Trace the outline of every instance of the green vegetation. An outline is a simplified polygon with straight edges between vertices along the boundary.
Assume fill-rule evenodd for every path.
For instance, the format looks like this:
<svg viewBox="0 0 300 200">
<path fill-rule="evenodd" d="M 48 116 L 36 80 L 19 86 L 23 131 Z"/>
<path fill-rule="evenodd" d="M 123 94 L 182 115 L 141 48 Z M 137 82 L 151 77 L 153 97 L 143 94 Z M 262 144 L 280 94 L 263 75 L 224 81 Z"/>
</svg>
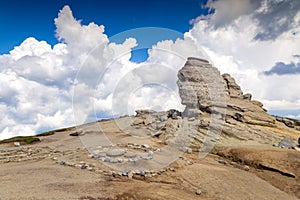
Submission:
<svg viewBox="0 0 300 200">
<path fill-rule="evenodd" d="M 45 132 L 35 135 L 38 136 L 47 136 L 52 135 L 56 133 L 56 130 L 52 130 L 52 131 Z"/>
<path fill-rule="evenodd" d="M 37 136 L 47 136 L 55 134 L 57 132 L 62 132 L 70 130 L 74 128 L 75 127 L 71 127 L 67 128 L 63 128 L 59 129 L 46 132 L 41 133 L 36 135 Z"/>
<path fill-rule="evenodd" d="M 70 130 L 74 128 L 75 127 L 71 127 L 67 128 L 64 128 L 50 131 L 41 133 L 34 136 L 19 136 L 7 139 L 1 140 L 0 139 L 0 144 L 5 143 L 18 142 L 27 144 L 31 144 L 37 142 L 38 142 L 41 140 L 37 137 L 44 136 L 49 136 L 54 134 L 58 132 L 62 132 Z"/>
<path fill-rule="evenodd" d="M 15 137 L 3 140 L 0 141 L 0 145 L 1 143 L 5 143 L 18 142 L 22 143 L 31 144 L 37 142 L 41 141 L 40 140 L 40 139 L 33 136 L 18 136 L 16 137 Z"/>
</svg>

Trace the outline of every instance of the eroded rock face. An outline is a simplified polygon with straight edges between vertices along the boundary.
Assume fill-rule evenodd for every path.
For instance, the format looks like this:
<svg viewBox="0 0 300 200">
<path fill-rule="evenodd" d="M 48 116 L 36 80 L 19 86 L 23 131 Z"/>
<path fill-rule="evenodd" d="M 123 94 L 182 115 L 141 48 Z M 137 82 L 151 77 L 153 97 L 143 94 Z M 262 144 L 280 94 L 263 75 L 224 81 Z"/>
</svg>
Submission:
<svg viewBox="0 0 300 200">
<path fill-rule="evenodd" d="M 223 79 L 224 79 L 226 84 L 225 86 L 228 92 L 228 94 L 230 97 L 231 98 L 243 98 L 243 93 L 239 85 L 238 86 L 234 79 L 235 78 L 233 78 L 228 74 L 226 73 L 222 75 Z"/>
<path fill-rule="evenodd" d="M 178 73 L 178 79 L 177 83 L 179 88 L 179 94 L 182 100 L 182 104 L 186 106 L 184 113 L 185 116 L 191 117 L 195 117 L 199 116 L 203 112 L 211 112 L 212 108 L 217 107 L 226 107 L 225 103 L 228 95 L 226 95 L 227 91 L 226 85 L 224 80 L 221 76 L 217 68 L 213 67 L 208 61 L 202 59 L 194 58 L 188 58 L 188 59 L 185 65 Z"/>
<path fill-rule="evenodd" d="M 157 112 L 149 110 L 143 110 L 137 111 L 137 114 L 132 125 L 140 129 L 145 128 L 149 131 L 149 135 L 165 144 L 176 146 L 180 148 L 189 147 L 192 151 L 209 152 L 216 143 L 223 145 L 239 145 L 253 143 L 268 144 L 272 145 L 282 140 L 282 135 L 276 131 L 278 126 L 293 127 L 291 120 L 276 119 L 274 116 L 269 115 L 263 107 L 262 103 L 256 100 L 252 100 L 252 95 L 248 93 L 244 94 L 241 88 L 229 74 L 225 74 L 221 75 L 217 68 L 213 67 L 208 61 L 196 58 L 189 58 L 178 74 L 178 82 L 179 92 L 182 102 L 186 107 L 183 113 L 173 110 L 162 112 Z"/>
<path fill-rule="evenodd" d="M 244 94 L 239 85 L 235 82 L 234 78 L 227 74 L 220 75 L 220 72 L 207 61 L 202 59 L 192 58 L 189 57 L 185 65 L 178 73 L 178 81 L 179 93 L 182 100 L 182 104 L 187 106 L 184 112 L 185 116 L 197 116 L 204 112 L 210 113 L 218 108 L 226 107 L 226 111 L 223 110 L 227 120 L 230 118 L 241 122 L 266 126 L 273 126 L 275 123 L 275 118 L 266 113 L 261 102 L 253 100 L 251 94 Z"/>
</svg>

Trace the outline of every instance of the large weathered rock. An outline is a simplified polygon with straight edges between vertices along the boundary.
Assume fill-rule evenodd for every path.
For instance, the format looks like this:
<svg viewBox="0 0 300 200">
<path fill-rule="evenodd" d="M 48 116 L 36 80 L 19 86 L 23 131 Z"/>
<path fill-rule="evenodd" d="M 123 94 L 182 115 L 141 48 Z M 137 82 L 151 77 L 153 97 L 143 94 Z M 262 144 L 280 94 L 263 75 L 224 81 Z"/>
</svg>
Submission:
<svg viewBox="0 0 300 200">
<path fill-rule="evenodd" d="M 291 128 L 295 128 L 293 127 L 295 126 L 293 121 L 286 118 L 280 117 L 279 118 L 277 115 L 276 120 L 283 123 L 287 126 Z"/>
<path fill-rule="evenodd" d="M 227 88 L 225 88 L 225 83 L 224 79 L 220 76 L 220 72 L 207 61 L 202 59 L 194 58 L 188 58 L 188 59 L 185 65 L 178 73 L 178 79 L 177 83 L 179 88 L 179 94 L 182 100 L 182 104 L 186 106 L 185 110 L 183 114 L 185 116 L 191 117 L 198 116 L 203 112 L 210 112 L 215 109 L 211 108 L 222 107 L 226 107 L 226 96 Z"/>
<path fill-rule="evenodd" d="M 176 146 L 180 148 L 189 147 L 192 151 L 209 152 L 216 143 L 224 145 L 239 145 L 253 143 L 267 144 L 271 145 L 278 142 L 283 139 L 279 132 L 274 131 L 279 124 L 276 120 L 274 116 L 269 115 L 263 107 L 262 103 L 256 100 L 252 100 L 252 95 L 248 93 L 244 95 L 242 89 L 229 74 L 220 75 L 220 72 L 207 61 L 202 59 L 194 58 L 189 58 L 178 74 L 178 82 L 179 92 L 182 102 L 186 107 L 183 113 L 173 110 L 165 112 L 157 112 L 148 110 L 144 110 L 137 111 L 137 114 L 132 125 L 137 126 L 138 130 L 145 128 L 151 132 L 149 135 L 168 145 Z M 285 120 L 286 123 L 291 127 L 289 121 Z"/>
<path fill-rule="evenodd" d="M 224 74 L 221 76 L 217 68 L 213 67 L 208 61 L 201 59 L 193 58 L 189 58 L 184 66 L 178 73 L 178 79 L 177 83 L 179 88 L 179 93 L 182 100 L 182 104 L 187 106 L 184 112 L 184 116 L 198 116 L 203 112 L 211 113 L 214 112 L 220 112 L 220 108 L 223 115 L 226 111 L 227 118 L 231 118 L 244 123 L 261 125 L 266 126 L 273 126 L 275 123 L 275 118 L 266 113 L 261 102 L 253 100 L 251 100 L 252 96 L 251 94 L 247 94 L 243 95 L 241 88 L 229 74 Z M 226 110 L 222 110 L 225 106 Z"/>
</svg>

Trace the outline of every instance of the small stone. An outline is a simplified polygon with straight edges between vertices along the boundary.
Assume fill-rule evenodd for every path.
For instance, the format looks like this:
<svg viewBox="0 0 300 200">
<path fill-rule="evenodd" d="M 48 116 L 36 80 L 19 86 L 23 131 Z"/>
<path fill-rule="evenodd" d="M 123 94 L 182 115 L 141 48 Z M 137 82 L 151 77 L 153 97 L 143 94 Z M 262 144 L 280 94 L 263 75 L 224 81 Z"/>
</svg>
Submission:
<svg viewBox="0 0 300 200">
<path fill-rule="evenodd" d="M 92 168 L 90 169 L 89 170 L 89 171 L 94 172 L 96 172 L 96 169 Z"/>
<path fill-rule="evenodd" d="M 16 147 L 20 147 L 20 145 L 21 147 L 20 142 L 14 142 L 14 146 Z"/>
<path fill-rule="evenodd" d="M 82 165 L 78 164 L 75 164 L 74 167 L 77 168 L 81 168 Z"/>
<path fill-rule="evenodd" d="M 250 170 L 249 166 L 245 165 L 244 168 L 245 171 L 249 171 Z"/>
<path fill-rule="evenodd" d="M 193 163 L 193 161 L 189 160 L 187 162 L 188 165 L 192 165 Z"/>
<path fill-rule="evenodd" d="M 188 118 L 188 121 L 194 121 L 195 119 L 195 117 L 192 117 Z"/>
<path fill-rule="evenodd" d="M 201 190 L 197 190 L 196 193 L 196 195 L 201 195 L 202 193 L 202 191 Z"/>
<path fill-rule="evenodd" d="M 146 174 L 145 177 L 147 177 L 151 178 L 152 176 L 152 174 Z"/>
<path fill-rule="evenodd" d="M 122 175 L 125 176 L 127 176 L 129 172 L 132 172 L 130 171 L 132 170 L 126 169 L 122 171 Z"/>
<path fill-rule="evenodd" d="M 228 163 L 226 161 L 222 160 L 218 160 L 219 163 L 222 164 L 227 165 Z"/>
<path fill-rule="evenodd" d="M 118 163 L 118 159 L 112 159 L 111 158 L 110 163 Z"/>
<path fill-rule="evenodd" d="M 132 171 L 131 173 L 130 171 L 127 176 L 128 176 L 129 179 L 132 179 L 133 175 Z"/>
<path fill-rule="evenodd" d="M 111 162 L 111 159 L 106 157 L 106 158 L 103 159 L 104 162 Z"/>
<path fill-rule="evenodd" d="M 236 165 L 237 163 L 232 161 L 231 163 L 230 161 L 230 165 Z"/>
<path fill-rule="evenodd" d="M 149 149 L 151 147 L 149 145 L 145 144 L 143 144 L 142 147 L 146 149 Z"/>
<path fill-rule="evenodd" d="M 128 162 L 136 162 L 138 160 L 135 158 L 130 158 L 129 157 Z"/>
<path fill-rule="evenodd" d="M 182 147 L 180 150 L 185 153 L 191 154 L 192 153 L 192 149 L 188 147 Z"/>
<path fill-rule="evenodd" d="M 60 164 L 61 165 L 65 165 L 65 161 L 60 161 L 59 165 Z"/>
<path fill-rule="evenodd" d="M 79 136 L 81 134 L 78 132 L 74 132 L 69 134 L 71 136 Z"/>
<path fill-rule="evenodd" d="M 86 165 L 83 165 L 82 164 L 81 169 L 85 169 L 89 166 Z"/>
<path fill-rule="evenodd" d="M 145 172 L 141 170 L 136 174 L 142 175 L 140 176 L 145 176 Z"/>
<path fill-rule="evenodd" d="M 170 171 L 175 172 L 175 169 L 170 167 L 169 170 Z"/>
</svg>

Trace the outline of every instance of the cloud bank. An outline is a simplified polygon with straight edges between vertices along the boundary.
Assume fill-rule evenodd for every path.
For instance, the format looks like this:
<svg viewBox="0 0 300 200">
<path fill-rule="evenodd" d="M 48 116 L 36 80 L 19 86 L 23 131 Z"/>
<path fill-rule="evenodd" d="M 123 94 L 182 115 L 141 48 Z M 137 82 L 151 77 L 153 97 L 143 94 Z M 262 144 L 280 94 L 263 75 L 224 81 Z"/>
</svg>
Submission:
<svg viewBox="0 0 300 200">
<path fill-rule="evenodd" d="M 175 41 L 167 40 L 161 41 L 154 45 L 148 50 L 149 58 L 143 63 L 135 63 L 130 61 L 132 49 L 138 46 L 138 41 L 134 38 L 128 38 L 119 44 L 111 42 L 109 38 L 105 33 L 105 26 L 92 23 L 84 26 L 79 20 L 75 19 L 69 6 L 65 6 L 59 13 L 55 21 L 57 38 L 59 43 L 52 47 L 45 41 L 39 41 L 34 38 L 28 38 L 8 53 L 0 56 L 0 80 L 1 84 L 0 97 L 0 139 L 21 135 L 30 135 L 51 129 L 63 127 L 94 120 L 99 117 L 108 117 L 134 113 L 134 109 L 147 108 L 162 110 L 173 108 L 182 109 L 177 93 L 176 78 L 177 71 L 184 65 L 186 57 L 192 56 L 201 57 L 208 57 L 222 73 L 231 73 L 242 87 L 245 92 L 251 92 L 255 98 L 262 101 L 267 109 L 281 111 L 300 109 L 299 66 L 299 58 L 292 55 L 300 55 L 299 43 L 300 18 L 299 5 L 296 1 L 256 1 L 252 0 L 240 1 L 226 0 L 222 1 L 208 1 L 206 6 L 212 10 L 208 16 L 200 16 L 196 19 L 192 20 L 193 26 L 189 32 L 184 33 L 184 38 Z M 299 118 L 299 114 L 293 112 L 292 115 Z"/>
</svg>

